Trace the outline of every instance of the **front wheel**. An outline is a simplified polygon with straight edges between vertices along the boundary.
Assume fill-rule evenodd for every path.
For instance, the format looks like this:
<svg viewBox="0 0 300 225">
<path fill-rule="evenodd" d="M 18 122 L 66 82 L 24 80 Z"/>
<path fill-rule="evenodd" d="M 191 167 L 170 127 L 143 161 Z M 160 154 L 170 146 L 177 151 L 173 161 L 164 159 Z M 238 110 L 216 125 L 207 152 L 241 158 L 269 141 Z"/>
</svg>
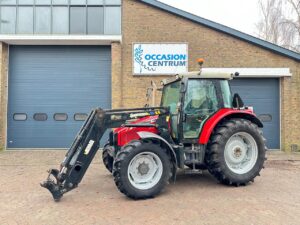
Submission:
<svg viewBox="0 0 300 225">
<path fill-rule="evenodd" d="M 133 141 L 122 148 L 118 153 L 115 160 L 113 174 L 115 182 L 119 190 L 127 196 L 134 199 L 144 199 L 156 196 L 160 193 L 167 184 L 171 175 L 171 164 L 169 156 L 166 151 L 159 144 L 147 143 L 140 141 Z"/>
<path fill-rule="evenodd" d="M 254 178 L 259 175 L 264 163 L 266 149 L 261 130 L 255 124 L 250 121 L 242 119 L 232 119 L 227 121 L 226 121 L 219 125 L 212 136 L 207 150 L 206 161 L 209 172 L 223 184 L 239 186 L 240 185 L 244 185 L 251 181 L 254 181 Z"/>
<path fill-rule="evenodd" d="M 112 152 L 112 146 L 111 146 L 108 144 L 106 144 L 103 149 L 102 155 L 102 159 L 103 163 L 108 171 L 111 173 L 112 173 L 113 165 L 114 158 L 110 155 L 110 152 Z"/>
</svg>

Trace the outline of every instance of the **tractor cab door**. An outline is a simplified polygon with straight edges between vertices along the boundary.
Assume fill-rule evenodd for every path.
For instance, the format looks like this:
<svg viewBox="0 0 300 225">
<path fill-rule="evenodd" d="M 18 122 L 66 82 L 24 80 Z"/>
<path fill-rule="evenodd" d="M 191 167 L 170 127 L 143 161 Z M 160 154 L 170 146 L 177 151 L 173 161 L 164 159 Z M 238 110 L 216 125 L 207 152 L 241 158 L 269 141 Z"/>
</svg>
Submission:
<svg viewBox="0 0 300 225">
<path fill-rule="evenodd" d="M 219 109 L 219 104 L 217 94 L 216 85 L 217 81 L 202 79 L 188 79 L 187 87 L 184 98 L 183 113 L 183 123 L 182 121 L 183 137 L 185 139 L 198 139 L 203 125 L 208 118 Z"/>
</svg>

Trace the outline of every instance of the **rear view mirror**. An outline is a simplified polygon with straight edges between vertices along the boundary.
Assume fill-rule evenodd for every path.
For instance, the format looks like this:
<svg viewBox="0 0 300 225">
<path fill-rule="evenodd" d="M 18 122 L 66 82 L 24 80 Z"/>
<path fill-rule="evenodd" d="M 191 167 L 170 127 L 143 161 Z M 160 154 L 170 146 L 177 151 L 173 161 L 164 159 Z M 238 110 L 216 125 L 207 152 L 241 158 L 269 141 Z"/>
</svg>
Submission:
<svg viewBox="0 0 300 225">
<path fill-rule="evenodd" d="M 233 104 L 233 108 L 244 108 L 244 103 L 240 96 L 239 96 L 236 92 L 233 97 L 233 101 L 232 106 Z"/>
</svg>

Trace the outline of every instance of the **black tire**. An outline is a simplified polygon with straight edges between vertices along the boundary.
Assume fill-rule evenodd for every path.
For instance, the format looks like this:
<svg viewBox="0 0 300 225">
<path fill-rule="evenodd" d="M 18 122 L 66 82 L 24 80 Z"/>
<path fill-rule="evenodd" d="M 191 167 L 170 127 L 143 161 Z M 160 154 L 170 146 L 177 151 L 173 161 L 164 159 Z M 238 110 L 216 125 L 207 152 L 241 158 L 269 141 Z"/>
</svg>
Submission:
<svg viewBox="0 0 300 225">
<path fill-rule="evenodd" d="M 151 142 L 136 141 L 132 141 L 125 146 L 117 153 L 116 158 L 114 162 L 114 166 L 113 173 L 115 183 L 120 192 L 124 194 L 128 197 L 134 199 L 145 199 L 154 197 L 160 193 L 168 183 L 171 176 L 171 168 L 172 166 L 170 157 L 165 149 L 160 146 L 159 144 L 155 144 Z M 128 176 L 128 167 L 132 159 L 137 155 L 144 152 L 149 152 L 153 153 L 158 156 L 161 161 L 163 169 L 162 174 L 157 184 L 151 188 L 145 190 L 134 187 L 131 183 Z"/>
<path fill-rule="evenodd" d="M 103 149 L 102 156 L 102 160 L 107 170 L 111 173 L 112 173 L 113 167 L 114 158 L 108 153 L 111 152 L 111 146 L 108 144 L 106 144 Z"/>
<path fill-rule="evenodd" d="M 251 181 L 254 182 L 254 178 L 258 176 L 264 164 L 266 151 L 265 140 L 262 135 L 262 131 L 258 127 L 257 125 L 248 120 L 242 119 L 232 119 L 226 121 L 222 123 L 215 129 L 213 134 L 208 145 L 206 156 L 206 162 L 209 172 L 219 181 L 224 184 L 236 186 L 245 185 Z M 250 134 L 254 139 L 256 143 L 258 150 L 257 158 L 255 163 L 251 170 L 243 174 L 236 173 L 229 168 L 226 163 L 224 154 L 225 148 L 227 142 L 232 136 L 239 132 L 244 132 Z"/>
</svg>

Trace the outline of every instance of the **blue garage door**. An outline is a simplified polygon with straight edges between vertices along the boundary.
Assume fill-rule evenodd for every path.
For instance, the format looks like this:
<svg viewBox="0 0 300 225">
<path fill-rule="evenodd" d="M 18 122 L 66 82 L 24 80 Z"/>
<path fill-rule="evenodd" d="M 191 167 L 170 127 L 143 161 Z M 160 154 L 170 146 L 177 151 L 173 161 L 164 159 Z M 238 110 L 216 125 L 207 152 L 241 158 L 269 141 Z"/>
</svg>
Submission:
<svg viewBox="0 0 300 225">
<path fill-rule="evenodd" d="M 267 140 L 267 147 L 270 149 L 280 149 L 280 118 L 279 114 L 280 110 L 279 100 L 280 102 L 279 87 L 279 79 L 260 79 L 251 79 L 241 78 L 239 79 L 235 79 L 231 81 L 231 85 L 233 93 L 239 93 L 243 100 L 247 106 L 253 106 L 256 114 L 262 121 L 264 125 L 263 131 L 264 135 Z"/>
<path fill-rule="evenodd" d="M 91 109 L 100 106 L 103 108 L 111 108 L 111 51 L 110 46 L 10 46 L 9 86 L 8 127 L 7 148 L 64 148 L 69 147 L 82 124 L 84 119 Z"/>
</svg>

